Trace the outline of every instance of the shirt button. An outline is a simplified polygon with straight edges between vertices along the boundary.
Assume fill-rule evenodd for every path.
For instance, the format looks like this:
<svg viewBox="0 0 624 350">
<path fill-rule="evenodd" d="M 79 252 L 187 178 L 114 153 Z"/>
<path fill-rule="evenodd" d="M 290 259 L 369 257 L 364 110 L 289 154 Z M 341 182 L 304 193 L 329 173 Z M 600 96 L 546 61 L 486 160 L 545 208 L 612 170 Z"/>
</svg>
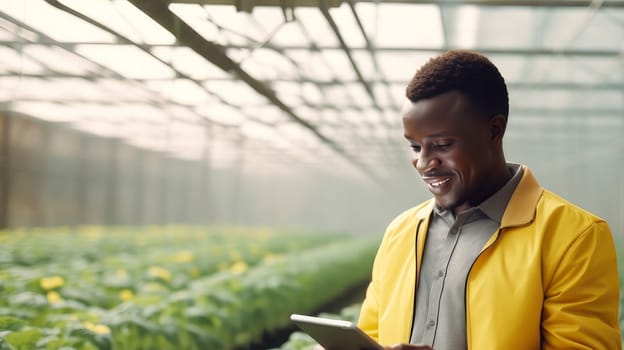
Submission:
<svg viewBox="0 0 624 350">
<path fill-rule="evenodd" d="M 435 326 L 435 321 L 433 320 L 429 320 L 427 323 L 427 328 L 433 328 L 431 327 Z"/>
<path fill-rule="evenodd" d="M 439 279 L 440 278 L 444 277 L 444 270 L 439 270 L 437 275 Z"/>
</svg>

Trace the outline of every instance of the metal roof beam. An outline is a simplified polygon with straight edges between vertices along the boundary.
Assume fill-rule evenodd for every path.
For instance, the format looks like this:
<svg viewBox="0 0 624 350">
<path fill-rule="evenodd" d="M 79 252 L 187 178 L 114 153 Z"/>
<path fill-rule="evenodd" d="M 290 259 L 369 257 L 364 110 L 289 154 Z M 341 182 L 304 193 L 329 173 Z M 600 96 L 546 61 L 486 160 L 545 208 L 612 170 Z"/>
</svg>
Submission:
<svg viewBox="0 0 624 350">
<path fill-rule="evenodd" d="M 624 82 L 580 83 L 558 82 L 507 82 L 508 88 L 518 90 L 577 90 L 581 91 L 588 90 L 598 90 L 602 91 L 615 90 L 619 91 L 624 90 Z M 31 78 L 40 78 L 42 79 L 55 78 L 83 79 L 95 82 L 100 79 L 112 79 L 113 77 L 105 75 L 91 75 L 87 77 L 80 74 L 73 74 L 61 72 L 49 72 L 38 74 L 8 71 L 4 73 L 0 73 L 0 77 L 6 77 L 17 76 Z M 337 81 L 321 81 L 304 78 L 299 79 L 278 79 L 262 80 L 266 83 L 271 84 L 279 82 L 306 83 L 310 83 L 321 87 L 326 86 L 332 86 L 359 83 L 355 80 Z M 379 84 L 405 85 L 408 82 L 401 80 L 376 80 L 367 80 L 371 84 Z M 170 81 L 170 78 L 136 78 L 132 80 L 138 82 L 161 81 Z M 233 79 L 217 77 L 204 80 L 196 79 L 200 82 L 209 81 L 230 81 Z M 305 104 L 311 107 L 316 107 L 306 102 Z M 340 111 L 335 105 L 333 109 Z M 362 109 L 361 105 L 358 110 Z"/>
<path fill-rule="evenodd" d="M 325 18 L 332 29 L 334 33 L 340 44 L 340 48 L 344 51 L 349 60 L 356 75 L 359 81 L 367 92 L 376 106 L 379 106 L 373 90 L 364 78 L 358 67 L 358 65 L 355 61 L 352 55 L 349 47 L 346 43 L 336 23 L 331 16 L 329 12 L 328 7 L 325 0 L 319 0 L 320 4 L 319 8 L 321 12 Z M 365 49 L 370 50 L 369 47 Z"/>
<path fill-rule="evenodd" d="M 525 7 L 588 7 L 593 2 L 590 0 L 384 0 L 383 3 L 420 4 L 434 4 L 448 6 L 477 5 L 478 6 L 502 6 Z M 216 0 L 172 0 L 171 3 L 181 3 L 207 5 L 230 5 L 235 6 L 240 11 L 246 11 L 250 12 L 255 6 L 300 7 L 315 7 L 319 4 L 317 0 Z M 624 1 L 620 0 L 605 1 L 603 7 L 624 7 Z M 339 7 L 345 0 L 326 0 L 329 7 Z M 380 0 L 354 0 L 355 2 L 380 4 Z"/>
<path fill-rule="evenodd" d="M 565 49 L 565 50 L 542 48 L 507 48 L 503 49 L 482 47 L 470 48 L 470 49 L 481 53 L 485 55 L 501 55 L 524 56 L 558 56 L 567 57 L 571 56 L 588 57 L 598 57 L 619 58 L 622 52 L 616 49 L 609 50 L 605 49 Z M 376 46 L 377 52 L 395 52 L 399 53 L 412 52 L 426 52 L 436 54 L 455 48 L 456 47 L 443 47 L 439 48 L 433 47 L 392 47 L 388 46 L 384 47 Z M 313 48 L 305 45 L 284 45 L 279 47 L 284 50 L 304 50 L 308 51 L 327 50 L 342 50 L 341 46 L 318 46 Z M 239 45 L 229 44 L 223 46 L 224 48 L 239 49 L 251 49 L 252 47 L 248 45 Z M 369 48 L 360 46 L 358 47 L 350 47 L 349 51 L 365 51 Z"/>
<path fill-rule="evenodd" d="M 595 57 L 618 58 L 623 54 L 617 49 L 608 50 L 606 49 L 568 49 L 562 50 L 558 49 L 536 48 L 508 48 L 502 49 L 481 47 L 470 48 L 485 55 L 529 56 Z M 121 43 L 101 42 L 61 42 L 43 38 L 35 42 L 29 42 L 10 40 L 0 40 L 0 46 L 10 46 L 15 48 L 23 46 L 35 45 L 52 46 L 58 46 L 67 49 L 73 49 L 80 45 L 108 45 L 117 46 Z M 455 47 L 444 47 L 440 48 L 428 47 L 392 47 L 388 46 L 384 47 L 375 46 L 374 50 L 378 52 L 427 52 L 435 54 L 443 52 Z M 308 51 L 331 50 L 342 50 L 342 46 L 318 46 L 296 45 L 281 45 L 277 47 L 266 44 L 265 48 L 273 50 L 285 54 L 285 50 L 303 50 Z M 257 46 L 247 45 L 226 44 L 218 46 L 223 49 L 253 49 Z M 139 46 L 149 49 L 159 47 L 184 47 L 184 45 L 152 44 L 142 44 Z M 368 47 L 349 47 L 349 51 L 370 51 Z"/>
<path fill-rule="evenodd" d="M 292 109 L 279 99 L 273 90 L 261 81 L 255 78 L 248 73 L 227 55 L 223 46 L 205 39 L 190 26 L 171 11 L 168 6 L 169 2 L 165 0 L 128 0 L 134 5 L 159 24 L 174 35 L 180 43 L 184 44 L 209 61 L 218 66 L 223 70 L 233 74 L 271 102 L 295 122 L 311 132 L 322 142 L 326 144 L 356 167 L 368 175 L 373 179 L 377 180 L 376 175 L 365 165 L 350 155 L 338 144 L 320 132 L 316 126 L 297 115 Z"/>
<path fill-rule="evenodd" d="M 505 7 L 589 7 L 593 1 L 589 0 L 384 0 L 383 3 L 416 4 L 431 4 L 449 6 L 456 6 L 471 5 L 482 6 Z M 605 2 L 601 7 L 624 7 L 624 0 L 611 0 Z M 379 3 L 379 0 L 357 0 L 357 2 L 366 3 Z"/>
</svg>

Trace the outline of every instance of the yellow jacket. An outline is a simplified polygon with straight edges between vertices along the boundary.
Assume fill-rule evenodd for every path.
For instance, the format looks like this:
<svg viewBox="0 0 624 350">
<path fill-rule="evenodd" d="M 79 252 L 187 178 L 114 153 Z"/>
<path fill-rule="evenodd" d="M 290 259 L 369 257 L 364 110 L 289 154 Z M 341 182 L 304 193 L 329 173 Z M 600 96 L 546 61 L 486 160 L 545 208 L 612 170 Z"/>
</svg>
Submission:
<svg viewBox="0 0 624 350">
<path fill-rule="evenodd" d="M 524 166 L 524 174 L 504 213 L 500 229 L 493 233 L 470 270 L 466 283 L 466 321 L 468 349 L 479 350 L 502 349 L 621 349 L 620 329 L 618 320 L 619 290 L 616 255 L 612 235 L 605 221 L 571 204 L 540 186 L 528 168 Z M 375 260 L 372 277 L 357 325 L 383 345 L 409 342 L 413 320 L 414 296 L 433 199 L 401 214 L 388 226 Z"/>
</svg>

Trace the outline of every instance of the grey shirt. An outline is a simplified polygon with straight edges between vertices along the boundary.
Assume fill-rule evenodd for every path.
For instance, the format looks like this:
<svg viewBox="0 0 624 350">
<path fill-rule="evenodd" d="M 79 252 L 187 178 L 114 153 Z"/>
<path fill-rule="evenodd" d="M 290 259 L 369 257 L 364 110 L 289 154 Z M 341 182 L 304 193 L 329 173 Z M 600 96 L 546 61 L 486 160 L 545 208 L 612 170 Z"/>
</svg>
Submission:
<svg viewBox="0 0 624 350">
<path fill-rule="evenodd" d="M 465 288 L 469 271 L 487 241 L 499 227 L 505 209 L 523 174 L 520 164 L 508 163 L 508 167 L 513 176 L 502 188 L 478 206 L 462 212 L 455 217 L 452 212 L 435 206 L 428 229 L 416 293 L 413 327 L 410 343 L 431 345 L 436 350 L 456 350 L 467 349 L 465 310 Z"/>
</svg>

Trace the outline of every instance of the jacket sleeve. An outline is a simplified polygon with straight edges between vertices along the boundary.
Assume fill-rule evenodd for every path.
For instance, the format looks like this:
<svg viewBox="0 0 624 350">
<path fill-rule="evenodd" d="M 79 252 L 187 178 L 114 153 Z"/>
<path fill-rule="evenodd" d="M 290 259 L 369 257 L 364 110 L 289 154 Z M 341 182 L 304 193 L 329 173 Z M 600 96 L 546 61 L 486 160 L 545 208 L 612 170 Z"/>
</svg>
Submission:
<svg viewBox="0 0 624 350">
<path fill-rule="evenodd" d="M 572 242 L 559 261 L 548 284 L 544 286 L 545 295 L 542 316 L 542 349 L 560 349 L 564 348 L 585 349 L 622 349 L 618 317 L 619 299 L 619 288 L 616 255 L 612 235 L 606 222 L 601 221 L 593 223 Z"/>
<path fill-rule="evenodd" d="M 383 249 L 385 238 L 382 242 L 375 258 L 372 270 L 372 277 L 367 289 L 365 299 L 363 302 L 358 320 L 358 327 L 362 329 L 369 336 L 377 341 L 379 340 L 379 274 L 378 272 L 383 259 Z"/>
</svg>

